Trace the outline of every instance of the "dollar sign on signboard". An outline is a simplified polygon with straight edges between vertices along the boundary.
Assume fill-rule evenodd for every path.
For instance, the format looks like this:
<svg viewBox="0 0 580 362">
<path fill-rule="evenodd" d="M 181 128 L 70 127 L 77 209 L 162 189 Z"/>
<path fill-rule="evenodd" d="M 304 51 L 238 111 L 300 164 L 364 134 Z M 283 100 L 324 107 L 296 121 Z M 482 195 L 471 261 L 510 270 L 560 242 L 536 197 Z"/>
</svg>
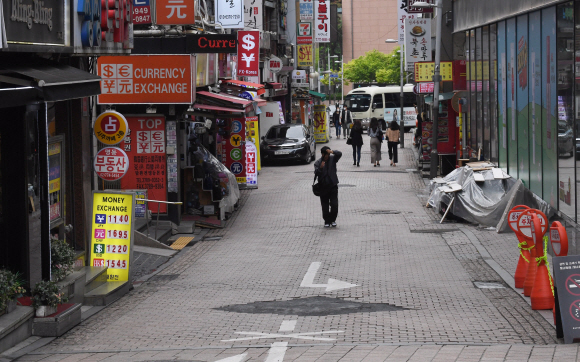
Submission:
<svg viewBox="0 0 580 362">
<path fill-rule="evenodd" d="M 302 47 L 298 50 L 300 51 L 299 59 L 302 60 L 310 60 L 310 49 L 307 47 Z"/>
<path fill-rule="evenodd" d="M 109 77 L 113 76 L 114 73 L 112 69 L 113 69 L 113 66 L 111 65 L 107 65 L 103 67 L 103 74 L 105 77 Z"/>
<path fill-rule="evenodd" d="M 144 133 L 140 133 L 139 136 L 139 141 L 146 141 L 148 138 L 146 134 Z"/>
<path fill-rule="evenodd" d="M 250 34 L 246 34 L 242 39 L 244 43 L 242 46 L 245 49 L 249 51 L 255 47 L 254 36 Z"/>
</svg>

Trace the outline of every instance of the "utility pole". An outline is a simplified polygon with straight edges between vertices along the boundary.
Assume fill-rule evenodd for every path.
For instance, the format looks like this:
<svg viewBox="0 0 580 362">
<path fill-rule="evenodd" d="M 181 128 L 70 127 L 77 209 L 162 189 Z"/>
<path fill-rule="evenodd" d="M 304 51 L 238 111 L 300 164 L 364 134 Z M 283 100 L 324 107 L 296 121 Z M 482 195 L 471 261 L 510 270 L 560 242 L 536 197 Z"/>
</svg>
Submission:
<svg viewBox="0 0 580 362">
<path fill-rule="evenodd" d="M 432 111 L 433 119 L 433 142 L 430 163 L 430 179 L 437 177 L 438 171 L 439 156 L 438 151 L 438 128 L 439 106 L 439 95 L 441 78 L 440 73 L 441 40 L 442 12 L 442 0 L 436 0 L 435 8 L 437 9 L 436 18 L 437 16 L 436 31 L 435 62 L 435 66 L 433 79 L 434 85 L 434 90 Z"/>
<path fill-rule="evenodd" d="M 405 129 L 404 126 L 404 46 L 401 46 L 399 51 L 400 57 L 400 111 L 399 115 L 400 119 L 400 148 L 404 148 Z"/>
</svg>

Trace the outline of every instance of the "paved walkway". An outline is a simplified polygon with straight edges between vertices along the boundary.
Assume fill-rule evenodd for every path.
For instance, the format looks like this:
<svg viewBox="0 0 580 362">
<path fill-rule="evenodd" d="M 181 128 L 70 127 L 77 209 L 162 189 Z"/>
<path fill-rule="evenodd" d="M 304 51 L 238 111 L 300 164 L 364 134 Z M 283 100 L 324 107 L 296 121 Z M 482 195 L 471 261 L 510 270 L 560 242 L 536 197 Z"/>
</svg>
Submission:
<svg viewBox="0 0 580 362">
<path fill-rule="evenodd" d="M 159 274 L 59 339 L 23 357 L 17 361 L 291 361 L 573 361 L 578 359 L 578 345 L 564 345 L 556 339 L 554 327 L 537 312 L 533 312 L 523 298 L 505 284 L 497 270 L 512 274 L 518 256 L 515 237 L 471 226 L 455 224 L 438 225 L 433 211 L 425 208 L 424 181 L 412 169 L 412 149 L 400 150 L 400 164 L 397 168 L 389 167 L 385 151 L 381 167 L 371 167 L 368 141 L 366 137 L 361 167 L 353 166 L 350 147 L 341 140 L 332 139 L 329 146 L 345 152 L 338 166 L 340 183 L 338 228 L 324 229 L 318 199 L 311 194 L 312 165 L 292 165 L 265 167 L 259 178 L 259 189 L 250 192 L 243 205 L 221 236 L 186 248 Z M 479 289 L 474 286 L 475 281 L 496 282 L 507 287 L 499 289 Z M 495 261 L 495 271 L 483 257 Z"/>
</svg>

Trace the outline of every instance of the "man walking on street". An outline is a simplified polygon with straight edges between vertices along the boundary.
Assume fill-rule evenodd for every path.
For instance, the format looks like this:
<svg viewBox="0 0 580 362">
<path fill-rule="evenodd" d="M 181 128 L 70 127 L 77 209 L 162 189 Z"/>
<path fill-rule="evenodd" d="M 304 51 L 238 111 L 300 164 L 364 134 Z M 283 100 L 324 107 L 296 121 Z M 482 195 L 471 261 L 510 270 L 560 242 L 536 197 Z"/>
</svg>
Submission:
<svg viewBox="0 0 580 362">
<path fill-rule="evenodd" d="M 318 177 L 318 181 L 322 186 L 323 191 L 320 196 L 323 218 L 325 223 L 323 227 L 337 227 L 336 220 L 338 212 L 338 181 L 336 164 L 340 159 L 343 154 L 339 151 L 334 151 L 327 146 L 323 146 L 321 150 L 322 157 L 314 163 L 315 173 Z"/>
<path fill-rule="evenodd" d="M 350 135 L 350 127 L 352 123 L 353 122 L 351 113 L 346 105 L 343 105 L 343 109 L 341 117 L 341 121 L 343 129 L 343 135 L 345 139 Z"/>
</svg>

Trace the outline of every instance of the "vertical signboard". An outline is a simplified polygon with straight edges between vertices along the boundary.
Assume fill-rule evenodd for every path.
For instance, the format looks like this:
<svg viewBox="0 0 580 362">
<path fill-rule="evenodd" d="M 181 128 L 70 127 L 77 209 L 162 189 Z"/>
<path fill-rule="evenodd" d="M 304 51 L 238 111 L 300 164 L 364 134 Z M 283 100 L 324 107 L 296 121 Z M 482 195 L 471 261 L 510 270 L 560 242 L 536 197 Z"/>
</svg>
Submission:
<svg viewBox="0 0 580 362">
<path fill-rule="evenodd" d="M 234 175 L 239 184 L 246 184 L 246 178 L 245 151 L 244 141 L 245 142 L 245 118 L 239 118 L 237 119 L 232 119 L 230 125 L 230 134 L 229 138 L 223 138 L 222 143 L 222 149 L 225 150 L 225 165 Z"/>
<path fill-rule="evenodd" d="M 306 67 L 313 66 L 313 44 L 298 44 L 297 47 L 297 67 Z"/>
<path fill-rule="evenodd" d="M 405 37 L 404 33 L 405 25 L 404 23 L 407 18 L 411 19 L 415 19 L 417 16 L 414 14 L 409 14 L 407 11 L 407 4 L 408 0 L 398 0 L 398 5 L 397 9 L 398 15 L 398 21 L 397 25 L 398 29 L 398 43 L 403 46 L 405 42 Z"/>
<path fill-rule="evenodd" d="M 239 29 L 244 29 L 244 4 L 243 0 L 214 0 L 215 18 L 215 22 L 219 24 L 224 28 Z"/>
<path fill-rule="evenodd" d="M 313 0 L 300 0 L 299 5 L 299 15 L 300 13 L 299 19 L 302 21 L 307 20 L 305 21 L 313 20 L 314 17 L 313 12 L 314 14 Z"/>
<path fill-rule="evenodd" d="M 237 72 L 238 76 L 259 76 L 259 31 L 238 31 L 238 63 Z"/>
<path fill-rule="evenodd" d="M 161 25 L 191 25 L 195 23 L 194 0 L 155 0 L 156 18 L 156 24 Z"/>
<path fill-rule="evenodd" d="M 144 189 L 148 191 L 148 197 L 153 200 L 167 201 L 167 168 L 165 152 L 165 116 L 153 115 L 145 116 L 130 116 L 126 117 L 129 125 L 129 132 L 122 144 L 129 158 L 129 169 L 126 175 L 121 180 L 121 189 Z M 167 204 L 152 203 L 149 203 L 149 209 L 154 213 L 156 213 L 160 204 L 160 213 L 167 213 Z"/>
<path fill-rule="evenodd" d="M 328 131 L 327 126 L 327 122 L 326 105 L 314 105 L 314 135 L 316 143 L 325 143 L 327 140 L 327 135 Z"/>
<path fill-rule="evenodd" d="M 178 186 L 177 153 L 177 121 L 166 121 L 166 139 L 167 141 L 166 146 L 167 153 L 166 151 L 167 167 L 167 192 L 178 193 Z M 169 152 L 170 149 L 173 152 Z"/>
<path fill-rule="evenodd" d="M 135 197 L 133 193 L 109 191 L 105 192 L 93 191 L 93 208 L 91 242 L 91 267 L 107 267 L 107 280 L 111 282 L 124 281 L 129 281 L 131 256 L 132 252 L 134 231 L 134 209 Z"/>
<path fill-rule="evenodd" d="M 318 0 L 315 2 L 316 14 L 314 25 L 314 41 L 319 43 L 326 42 L 330 42 L 330 0 Z"/>
<path fill-rule="evenodd" d="M 246 140 L 251 142 L 255 145 L 256 149 L 257 161 L 257 171 L 261 170 L 260 153 L 260 146 L 259 121 L 259 116 L 253 117 L 246 117 Z M 261 114 L 268 112 L 266 110 L 263 110 Z"/>
<path fill-rule="evenodd" d="M 516 106 L 517 112 L 517 125 L 518 163 L 519 177 L 529 188 L 529 142 L 530 136 L 528 133 L 529 126 L 528 125 L 529 120 L 528 111 L 528 65 L 528 15 L 522 15 L 517 18 L 516 40 L 517 42 L 516 52 L 517 56 L 516 61 L 516 80 L 517 88 Z"/>
<path fill-rule="evenodd" d="M 262 30 L 263 28 L 262 0 L 244 0 L 244 30 Z"/>
<path fill-rule="evenodd" d="M 258 157 L 257 148 L 255 144 L 250 141 L 246 141 L 245 149 L 246 173 L 246 185 L 250 188 L 258 188 Z"/>
<path fill-rule="evenodd" d="M 407 66 L 407 70 L 413 72 L 415 63 L 418 62 L 428 62 L 432 60 L 431 31 L 431 19 L 413 19 L 407 18 L 405 21 L 405 59 Z"/>
</svg>

